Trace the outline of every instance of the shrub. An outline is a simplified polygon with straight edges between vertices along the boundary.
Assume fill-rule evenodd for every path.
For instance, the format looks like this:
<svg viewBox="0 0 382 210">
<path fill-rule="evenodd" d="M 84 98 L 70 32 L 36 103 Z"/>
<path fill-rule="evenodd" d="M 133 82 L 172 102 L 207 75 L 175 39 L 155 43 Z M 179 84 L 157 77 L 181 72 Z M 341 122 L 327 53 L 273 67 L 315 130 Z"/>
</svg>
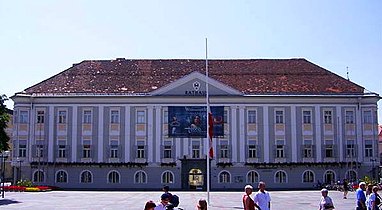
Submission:
<svg viewBox="0 0 382 210">
<path fill-rule="evenodd" d="M 20 180 L 17 182 L 17 186 L 32 187 L 32 181 L 28 180 Z"/>
</svg>

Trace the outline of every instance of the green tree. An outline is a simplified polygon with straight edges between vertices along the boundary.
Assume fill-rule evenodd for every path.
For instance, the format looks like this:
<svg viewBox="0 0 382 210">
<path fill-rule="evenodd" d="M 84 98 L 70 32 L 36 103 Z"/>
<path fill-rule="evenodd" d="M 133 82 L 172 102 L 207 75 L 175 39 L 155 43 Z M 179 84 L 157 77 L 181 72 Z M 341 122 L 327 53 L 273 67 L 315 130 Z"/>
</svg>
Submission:
<svg viewBox="0 0 382 210">
<path fill-rule="evenodd" d="M 1 95 L 0 98 L 1 105 L 0 108 L 0 152 L 5 151 L 9 149 L 9 145 L 8 143 L 10 139 L 10 138 L 6 132 L 7 124 L 9 122 L 10 118 L 8 113 L 7 112 L 6 106 L 4 103 L 4 102 L 9 99 L 5 96 L 7 95 Z"/>
</svg>

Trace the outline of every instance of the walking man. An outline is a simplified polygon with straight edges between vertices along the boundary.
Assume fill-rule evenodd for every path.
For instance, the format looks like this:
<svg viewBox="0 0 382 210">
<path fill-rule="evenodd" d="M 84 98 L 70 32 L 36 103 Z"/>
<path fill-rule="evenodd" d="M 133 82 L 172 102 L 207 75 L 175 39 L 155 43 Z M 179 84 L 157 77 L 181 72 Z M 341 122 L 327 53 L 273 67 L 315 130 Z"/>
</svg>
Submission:
<svg viewBox="0 0 382 210">
<path fill-rule="evenodd" d="M 356 203 L 357 207 L 356 205 L 356 210 L 366 210 L 366 197 L 364 192 L 366 189 L 366 184 L 365 182 L 361 182 L 359 183 L 359 187 L 356 191 Z"/>
<path fill-rule="evenodd" d="M 265 182 L 260 181 L 258 185 L 259 191 L 255 194 L 254 199 L 255 204 L 257 204 L 260 208 L 258 209 L 265 210 L 270 210 L 270 205 L 271 199 L 270 195 L 265 189 Z"/>
</svg>

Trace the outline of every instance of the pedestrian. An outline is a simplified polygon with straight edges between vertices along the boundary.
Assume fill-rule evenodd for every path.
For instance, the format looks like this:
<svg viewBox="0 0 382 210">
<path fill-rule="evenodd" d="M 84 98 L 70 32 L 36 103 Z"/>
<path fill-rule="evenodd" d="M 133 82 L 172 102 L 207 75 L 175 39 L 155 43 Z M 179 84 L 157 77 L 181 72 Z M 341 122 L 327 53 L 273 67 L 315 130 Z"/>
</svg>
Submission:
<svg viewBox="0 0 382 210">
<path fill-rule="evenodd" d="M 171 203 L 169 202 L 170 200 L 170 195 L 167 193 L 165 193 L 161 195 L 161 200 L 156 206 L 154 209 L 155 210 L 167 210 L 167 206 Z"/>
<path fill-rule="evenodd" d="M 349 184 L 346 178 L 345 180 L 344 178 L 343 183 L 343 191 L 344 189 L 343 195 L 343 199 L 347 199 L 347 195 L 349 190 Z"/>
<path fill-rule="evenodd" d="M 207 210 L 207 201 L 204 199 L 200 199 L 198 202 L 197 207 L 196 205 L 197 209 L 198 210 Z"/>
<path fill-rule="evenodd" d="M 157 206 L 156 205 L 153 201 L 149 200 L 151 201 L 146 202 L 144 209 L 145 210 L 155 210 L 153 209 Z"/>
<path fill-rule="evenodd" d="M 255 210 L 255 207 L 259 209 L 261 208 L 254 202 L 254 200 L 249 196 L 251 195 L 253 191 L 253 187 L 250 185 L 246 185 L 244 189 L 245 189 L 245 194 L 243 196 L 243 204 L 244 210 Z"/>
<path fill-rule="evenodd" d="M 380 197 L 378 193 L 379 188 L 377 187 L 379 186 L 373 186 L 372 188 L 372 192 L 368 197 L 366 201 L 367 210 L 379 210 L 379 207 L 378 207 L 381 201 L 380 202 Z"/>
<path fill-rule="evenodd" d="M 335 209 L 334 206 L 332 199 L 328 196 L 328 190 L 325 188 L 324 187 L 321 191 L 321 195 L 322 195 L 319 205 L 319 210 L 331 210 Z"/>
<path fill-rule="evenodd" d="M 180 203 L 179 198 L 177 195 L 173 194 L 172 194 L 169 192 L 170 188 L 169 186 L 165 185 L 162 189 L 163 192 L 169 194 L 170 196 L 170 203 L 173 204 L 174 207 L 178 207 L 179 203 Z"/>
<path fill-rule="evenodd" d="M 366 190 L 366 194 L 365 192 L 366 195 L 366 199 L 372 192 L 373 185 L 372 184 L 368 184 Z"/>
<path fill-rule="evenodd" d="M 366 210 L 366 197 L 364 192 L 366 189 L 366 184 L 365 182 L 361 182 L 359 183 L 359 187 L 356 191 L 356 210 Z"/>
<path fill-rule="evenodd" d="M 270 210 L 270 206 L 271 198 L 269 192 L 265 190 L 266 184 L 265 186 L 265 182 L 260 181 L 258 185 L 259 191 L 255 194 L 254 199 L 255 204 L 257 204 L 261 210 Z"/>
</svg>

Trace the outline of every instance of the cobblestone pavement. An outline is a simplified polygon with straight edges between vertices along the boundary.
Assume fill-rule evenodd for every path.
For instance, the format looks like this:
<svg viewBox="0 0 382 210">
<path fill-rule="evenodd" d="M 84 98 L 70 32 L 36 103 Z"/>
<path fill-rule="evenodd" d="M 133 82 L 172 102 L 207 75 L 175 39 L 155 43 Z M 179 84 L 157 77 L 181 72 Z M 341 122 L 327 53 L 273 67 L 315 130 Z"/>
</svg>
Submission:
<svg viewBox="0 0 382 210">
<path fill-rule="evenodd" d="M 108 210 L 115 209 L 138 210 L 142 210 L 146 201 L 151 200 L 158 201 L 162 193 L 159 191 L 138 192 L 116 191 L 52 191 L 50 192 L 5 192 L 5 198 L 0 199 L 0 209 L 61 210 L 71 209 L 92 210 Z M 315 191 L 270 191 L 272 200 L 271 209 L 274 210 L 317 210 L 321 194 L 319 190 Z M 243 192 L 210 192 L 210 203 L 209 210 L 229 210 L 242 209 L 242 198 Z M 180 206 L 185 210 L 194 210 L 198 199 L 203 198 L 207 200 L 207 192 L 171 192 L 180 196 Z M 335 191 L 330 191 L 328 196 L 332 197 L 336 210 L 349 210 L 354 209 L 355 199 L 355 192 L 349 192 L 348 199 L 343 199 L 341 192 Z"/>
</svg>

